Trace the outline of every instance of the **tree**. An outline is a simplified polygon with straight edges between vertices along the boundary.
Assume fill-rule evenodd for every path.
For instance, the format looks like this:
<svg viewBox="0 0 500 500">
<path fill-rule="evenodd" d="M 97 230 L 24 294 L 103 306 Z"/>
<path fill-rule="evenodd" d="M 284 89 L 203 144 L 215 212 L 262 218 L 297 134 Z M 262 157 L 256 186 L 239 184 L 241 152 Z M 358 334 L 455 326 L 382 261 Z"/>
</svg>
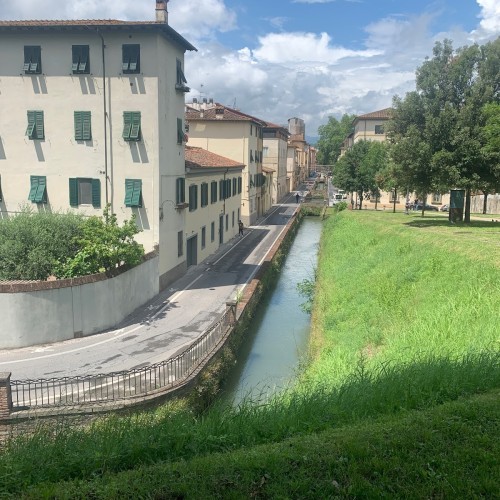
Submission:
<svg viewBox="0 0 500 500">
<path fill-rule="evenodd" d="M 355 115 L 344 114 L 340 120 L 330 116 L 327 124 L 320 126 L 318 130 L 319 134 L 319 138 L 317 144 L 318 154 L 317 163 L 323 165 L 332 165 L 337 161 L 340 155 L 342 144 L 347 135 L 351 132 L 353 119 L 355 119 Z"/>
<path fill-rule="evenodd" d="M 362 140 L 355 143 L 333 166 L 333 174 L 336 186 L 349 192 L 356 192 L 358 196 L 359 208 L 362 209 L 362 204 L 365 194 L 372 193 L 377 197 L 379 190 L 377 183 L 377 174 L 386 168 L 387 160 L 387 152 L 386 147 L 383 143 L 367 141 Z"/>
<path fill-rule="evenodd" d="M 120 227 L 117 222 L 116 214 L 111 214 L 109 204 L 104 210 L 103 217 L 90 217 L 85 220 L 82 229 L 82 235 L 77 237 L 75 241 L 78 247 L 76 254 L 67 258 L 60 263 L 56 271 L 56 275 L 61 278 L 66 278 L 87 275 L 111 270 L 123 264 L 133 266 L 139 264 L 144 254 L 144 248 L 134 240 L 134 236 L 140 232 L 135 222 L 135 214 Z"/>
</svg>

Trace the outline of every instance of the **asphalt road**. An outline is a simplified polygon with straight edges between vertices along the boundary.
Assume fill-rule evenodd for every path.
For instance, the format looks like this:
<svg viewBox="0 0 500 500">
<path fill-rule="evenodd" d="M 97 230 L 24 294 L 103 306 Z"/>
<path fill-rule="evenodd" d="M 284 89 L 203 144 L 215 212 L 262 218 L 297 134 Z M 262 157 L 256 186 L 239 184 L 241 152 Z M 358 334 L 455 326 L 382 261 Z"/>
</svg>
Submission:
<svg viewBox="0 0 500 500">
<path fill-rule="evenodd" d="M 282 204 L 275 206 L 255 225 L 245 229 L 244 237 L 237 236 L 219 248 L 217 252 L 204 262 L 189 268 L 186 274 L 148 303 L 137 310 L 113 330 L 90 336 L 58 343 L 19 349 L 0 350 L 0 372 L 12 372 L 11 380 L 21 380 L 107 373 L 143 367 L 169 358 L 181 351 L 209 327 L 224 312 L 226 301 L 235 298 L 238 291 L 248 283 L 296 209 L 294 192 Z"/>
</svg>

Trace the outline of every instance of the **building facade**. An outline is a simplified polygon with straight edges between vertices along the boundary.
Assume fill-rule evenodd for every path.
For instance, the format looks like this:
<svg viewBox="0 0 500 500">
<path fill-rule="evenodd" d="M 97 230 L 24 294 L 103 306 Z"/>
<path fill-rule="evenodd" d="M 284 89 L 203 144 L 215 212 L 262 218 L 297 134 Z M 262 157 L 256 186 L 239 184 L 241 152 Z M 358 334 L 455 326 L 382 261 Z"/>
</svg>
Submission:
<svg viewBox="0 0 500 500">
<path fill-rule="evenodd" d="M 0 180 L 1 186 L 0 217 L 7 217 L 28 205 L 39 212 L 73 211 L 86 215 L 100 215 L 108 203 L 120 222 L 135 214 L 141 232 L 137 238 L 147 251 L 158 246 L 160 286 L 164 286 L 184 272 L 187 260 L 170 245 L 185 226 L 185 209 L 181 205 L 166 212 L 165 203 L 176 199 L 176 179 L 185 177 L 184 150 L 184 96 L 188 89 L 183 71 L 185 51 L 197 49 L 168 25 L 167 1 L 156 1 L 156 22 L 142 22 L 73 20 L 69 21 L 0 21 L 0 104 L 3 118 L 0 123 Z"/>
<path fill-rule="evenodd" d="M 263 152 L 263 129 L 265 122 L 256 118 L 218 103 L 209 102 L 205 99 L 202 103 L 195 100 L 186 107 L 186 119 L 189 129 L 189 145 L 199 147 L 228 158 L 238 163 L 245 165 L 242 176 L 241 218 L 245 226 L 252 225 L 269 207 L 264 206 L 263 190 L 266 178 L 262 170 Z"/>
<path fill-rule="evenodd" d="M 186 166 L 185 195 L 184 201 L 188 204 L 186 215 L 186 225 L 184 234 L 179 231 L 178 238 L 178 252 L 182 253 L 185 248 L 187 266 L 194 265 L 202 261 L 212 254 L 223 244 L 238 234 L 238 223 L 241 217 L 242 175 L 244 165 L 198 147 L 187 146 L 185 150 Z"/>
<path fill-rule="evenodd" d="M 285 127 L 268 122 L 263 129 L 263 169 L 265 174 L 268 169 L 268 174 L 272 172 L 273 176 L 273 180 L 271 183 L 271 204 L 277 204 L 289 191 L 287 181 L 287 150 L 289 134 Z"/>
</svg>

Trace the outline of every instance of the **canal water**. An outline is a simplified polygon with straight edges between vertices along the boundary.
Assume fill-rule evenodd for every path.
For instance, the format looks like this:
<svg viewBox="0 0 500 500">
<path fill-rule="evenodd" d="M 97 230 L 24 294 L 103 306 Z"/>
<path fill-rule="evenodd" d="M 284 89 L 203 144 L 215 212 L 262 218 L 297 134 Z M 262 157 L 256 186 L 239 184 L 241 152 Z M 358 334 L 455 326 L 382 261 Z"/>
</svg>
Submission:
<svg viewBox="0 0 500 500">
<path fill-rule="evenodd" d="M 311 317 L 302 310 L 301 305 L 306 299 L 297 292 L 297 284 L 305 279 L 314 279 L 322 223 L 319 217 L 311 217 L 303 220 L 290 249 L 278 281 L 274 290 L 266 301 L 262 301 L 253 319 L 244 342 L 239 351 L 238 360 L 224 387 L 223 401 L 237 405 L 242 399 L 261 400 L 286 387 L 293 379 L 301 359 L 306 353 Z"/>
</svg>

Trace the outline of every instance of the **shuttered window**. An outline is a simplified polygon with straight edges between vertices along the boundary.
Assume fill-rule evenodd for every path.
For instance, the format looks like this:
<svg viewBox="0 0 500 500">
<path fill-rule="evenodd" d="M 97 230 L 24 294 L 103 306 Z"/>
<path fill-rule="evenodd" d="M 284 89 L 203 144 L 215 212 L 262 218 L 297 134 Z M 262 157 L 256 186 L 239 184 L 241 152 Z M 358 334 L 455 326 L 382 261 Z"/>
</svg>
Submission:
<svg viewBox="0 0 500 500">
<path fill-rule="evenodd" d="M 176 204 L 186 203 L 185 202 L 185 178 L 177 178 L 176 181 Z"/>
<path fill-rule="evenodd" d="M 28 199 L 34 203 L 47 203 L 46 180 L 46 176 L 30 176 L 30 189 Z"/>
<path fill-rule="evenodd" d="M 41 46 L 24 46 L 24 62 L 23 69 L 26 74 L 41 74 L 42 67 L 41 64 Z"/>
<path fill-rule="evenodd" d="M 140 73 L 140 44 L 123 44 L 122 47 L 122 72 L 125 74 L 129 74 Z"/>
<path fill-rule="evenodd" d="M 138 179 L 125 179 L 125 198 L 124 203 L 126 207 L 142 207 L 142 180 Z"/>
<path fill-rule="evenodd" d="M 91 111 L 74 111 L 74 118 L 75 140 L 92 140 L 91 127 Z"/>
<path fill-rule="evenodd" d="M 124 140 L 129 141 L 140 141 L 141 137 L 141 112 L 133 112 L 127 111 L 123 113 L 124 123 L 123 133 L 122 136 Z"/>
<path fill-rule="evenodd" d="M 234 196 L 237 192 L 237 179 L 236 177 L 232 179 L 232 192 Z"/>
<path fill-rule="evenodd" d="M 89 49 L 89 45 L 72 45 L 72 74 L 90 74 Z"/>
<path fill-rule="evenodd" d="M 78 207 L 78 205 L 91 205 L 95 208 L 101 208 L 101 190 L 100 179 L 80 178 L 69 178 L 69 191 L 70 205 L 73 207 Z"/>
<path fill-rule="evenodd" d="M 184 133 L 182 120 L 181 118 L 177 118 L 177 143 L 181 145 L 184 140 L 184 136 L 185 137 Z"/>
<path fill-rule="evenodd" d="M 189 92 L 190 90 L 188 86 L 186 85 L 187 81 L 183 72 L 181 60 L 177 59 L 176 60 L 176 84 L 175 86 L 176 90 L 179 90 L 183 92 Z"/>
<path fill-rule="evenodd" d="M 211 184 L 211 202 L 212 204 L 217 202 L 217 183 L 216 181 L 212 181 Z"/>
<path fill-rule="evenodd" d="M 201 186 L 201 207 L 204 207 L 208 205 L 208 183 L 202 183 Z"/>
<path fill-rule="evenodd" d="M 198 192 L 198 186 L 196 185 L 191 185 L 189 188 L 189 211 L 193 211 L 197 209 L 198 199 L 197 200 Z"/>
<path fill-rule="evenodd" d="M 38 140 L 44 139 L 44 115 L 43 111 L 27 111 L 27 115 L 28 123 L 25 135 L 31 140 L 40 139 Z"/>
<path fill-rule="evenodd" d="M 237 188 L 237 193 L 240 194 L 241 194 L 242 190 L 242 177 L 238 177 Z"/>
</svg>

